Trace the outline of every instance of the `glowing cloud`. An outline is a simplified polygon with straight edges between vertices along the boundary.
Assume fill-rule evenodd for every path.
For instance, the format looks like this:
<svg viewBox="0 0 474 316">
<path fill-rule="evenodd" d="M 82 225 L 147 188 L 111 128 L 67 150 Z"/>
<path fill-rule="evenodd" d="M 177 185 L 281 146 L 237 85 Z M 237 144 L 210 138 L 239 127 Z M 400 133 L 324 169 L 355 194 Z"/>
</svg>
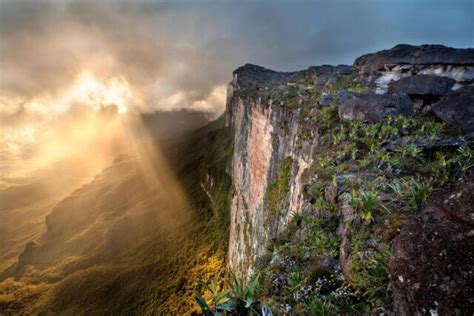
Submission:
<svg viewBox="0 0 474 316">
<path fill-rule="evenodd" d="M 103 81 L 98 80 L 92 73 L 86 71 L 80 74 L 73 85 L 64 95 L 64 100 L 68 103 L 72 103 L 76 102 L 89 107 L 96 111 L 102 108 L 112 106 L 116 106 L 119 113 L 125 113 L 131 105 L 134 98 L 132 91 L 127 81 L 122 77 L 116 77 Z"/>
</svg>

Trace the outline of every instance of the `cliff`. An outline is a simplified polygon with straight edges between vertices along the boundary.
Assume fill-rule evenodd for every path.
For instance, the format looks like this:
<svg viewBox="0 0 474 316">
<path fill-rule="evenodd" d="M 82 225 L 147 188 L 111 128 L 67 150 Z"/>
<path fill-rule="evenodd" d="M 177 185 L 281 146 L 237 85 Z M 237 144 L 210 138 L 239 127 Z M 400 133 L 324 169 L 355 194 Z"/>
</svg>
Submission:
<svg viewBox="0 0 474 316">
<path fill-rule="evenodd" d="M 391 249 L 394 238 L 407 232 L 403 229 L 446 184 L 465 179 L 472 169 L 473 153 L 471 140 L 474 114 L 473 90 L 471 86 L 474 82 L 474 49 L 455 49 L 437 45 L 398 45 L 391 49 L 356 58 L 353 66 L 316 66 L 297 72 L 278 72 L 248 64 L 235 70 L 229 86 L 225 117 L 227 126 L 231 127 L 234 148 L 231 172 L 233 185 L 228 263 L 231 270 L 247 279 L 260 274 L 265 297 L 274 310 L 289 313 L 312 313 L 311 306 L 326 306 L 333 312 L 341 312 L 343 302 L 355 311 L 384 312 L 398 310 L 406 314 L 436 310 L 435 298 L 429 302 L 397 301 L 397 306 L 392 305 L 392 282 L 396 282 L 389 270 L 389 261 L 396 262 Z M 450 293 L 460 294 L 460 301 L 472 288 L 461 293 L 452 287 Z M 449 259 L 447 264 L 460 265 L 459 261 Z M 411 297 L 397 292 L 394 297 Z"/>
<path fill-rule="evenodd" d="M 303 189 L 303 173 L 312 164 L 318 138 L 318 132 L 312 121 L 304 119 L 309 109 L 303 106 L 302 102 L 317 102 L 319 91 L 306 83 L 316 81 L 320 87 L 324 87 L 334 77 L 351 72 L 348 66 L 333 67 L 327 66 L 310 68 L 306 71 L 293 73 L 280 73 L 252 65 L 246 65 L 234 71 L 234 79 L 228 89 L 228 98 L 226 121 L 232 127 L 234 138 L 234 149 L 232 174 L 235 193 L 232 200 L 229 262 L 232 269 L 246 275 L 251 275 L 256 258 L 262 256 L 267 242 L 276 237 L 286 226 L 292 215 L 300 212 L 304 208 Z M 304 93 L 298 101 L 294 94 L 299 94 L 301 89 Z"/>
</svg>

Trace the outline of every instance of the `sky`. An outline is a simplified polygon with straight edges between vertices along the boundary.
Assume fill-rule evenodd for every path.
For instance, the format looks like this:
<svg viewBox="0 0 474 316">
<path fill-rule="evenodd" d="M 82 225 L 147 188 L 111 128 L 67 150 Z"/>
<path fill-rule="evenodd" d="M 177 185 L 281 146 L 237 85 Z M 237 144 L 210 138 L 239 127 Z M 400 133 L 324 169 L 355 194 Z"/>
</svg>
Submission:
<svg viewBox="0 0 474 316">
<path fill-rule="evenodd" d="M 405 0 L 257 1 L 44 1 L 0 0 L 0 108 L 0 113 L 11 115 L 29 100 L 39 100 L 34 108 L 48 107 L 58 99 L 58 93 L 70 87 L 80 74 L 86 73 L 102 83 L 121 79 L 133 93 L 133 104 L 144 110 L 187 108 L 212 112 L 222 112 L 224 105 L 226 84 L 232 79 L 232 71 L 240 65 L 251 63 L 278 70 L 297 70 L 320 64 L 351 64 L 355 58 L 363 54 L 392 47 L 399 43 L 419 44 L 434 43 L 457 47 L 473 47 L 474 1 Z"/>
</svg>

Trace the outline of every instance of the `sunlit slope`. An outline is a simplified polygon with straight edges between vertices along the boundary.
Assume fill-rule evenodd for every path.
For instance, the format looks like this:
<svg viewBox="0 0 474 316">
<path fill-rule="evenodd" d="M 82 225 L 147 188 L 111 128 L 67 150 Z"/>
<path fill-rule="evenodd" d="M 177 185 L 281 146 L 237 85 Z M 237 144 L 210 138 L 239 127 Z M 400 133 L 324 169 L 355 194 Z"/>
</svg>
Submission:
<svg viewBox="0 0 474 316">
<path fill-rule="evenodd" d="M 96 170 L 96 166 L 92 166 L 85 160 L 69 160 L 64 162 L 55 164 L 46 169 L 40 170 L 31 175 L 15 178 L 10 178 L 5 181 L 5 188 L 0 191 L 0 272 L 13 263 L 28 241 L 36 240 L 45 232 L 46 228 L 44 221 L 45 217 L 57 203 L 63 199 L 80 184 L 90 181 Z"/>
<path fill-rule="evenodd" d="M 4 314 L 31 313 L 42 311 L 62 314 L 147 313 L 153 314 L 168 313 L 184 313 L 194 310 L 193 296 L 201 281 L 206 282 L 223 268 L 226 234 L 226 211 L 229 196 L 216 193 L 230 191 L 215 187 L 209 187 L 211 193 L 215 195 L 212 203 L 202 187 L 208 174 L 221 178 L 220 185 L 231 186 L 224 171 L 227 162 L 230 145 L 227 138 L 227 132 L 215 123 L 185 138 L 170 140 L 160 149 L 164 155 L 149 154 L 157 144 L 146 140 L 140 144 L 139 148 L 149 148 L 141 152 L 121 157 L 95 177 L 93 181 L 77 189 L 54 207 L 46 219 L 47 232 L 34 243 L 29 244 L 19 258 L 17 264 L 3 273 L 0 289 L 0 309 Z M 207 228 L 211 221 L 214 228 L 212 235 Z"/>
</svg>

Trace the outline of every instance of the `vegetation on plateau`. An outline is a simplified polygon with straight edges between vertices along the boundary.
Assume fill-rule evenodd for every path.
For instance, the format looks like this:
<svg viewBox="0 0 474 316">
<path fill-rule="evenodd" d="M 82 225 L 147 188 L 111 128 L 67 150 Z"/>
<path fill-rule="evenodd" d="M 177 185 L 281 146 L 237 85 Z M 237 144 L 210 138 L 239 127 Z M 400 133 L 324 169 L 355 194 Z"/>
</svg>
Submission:
<svg viewBox="0 0 474 316">
<path fill-rule="evenodd" d="M 318 107 L 316 113 L 309 118 L 317 123 L 321 136 L 315 163 L 305 174 L 307 180 L 306 195 L 312 206 L 309 211 L 296 215 L 285 232 L 269 246 L 268 253 L 261 261 L 259 271 L 263 302 L 275 311 L 285 311 L 297 314 L 329 315 L 333 314 L 389 311 L 392 299 L 389 281 L 388 264 L 391 253 L 391 241 L 398 233 L 403 224 L 418 212 L 425 204 L 433 192 L 464 175 L 473 167 L 474 151 L 456 130 L 439 121 L 433 116 L 420 113 L 412 117 L 388 117 L 383 123 L 366 123 L 358 121 L 341 121 L 338 116 L 336 105 Z M 346 236 L 349 245 L 343 245 L 338 229 L 341 221 L 343 200 L 356 212 Z M 345 247 L 350 253 L 345 278 L 339 261 L 340 247 Z M 434 146 L 437 139 L 461 139 L 462 147 Z"/>
<path fill-rule="evenodd" d="M 398 116 L 387 117 L 380 123 L 340 120 L 337 110 L 337 98 L 328 106 L 319 105 L 321 93 L 310 78 L 304 78 L 292 85 L 281 85 L 275 89 L 257 91 L 257 96 L 264 102 L 274 102 L 291 110 L 298 110 L 302 123 L 312 122 L 318 128 L 319 140 L 315 161 L 304 176 L 306 184 L 305 195 L 310 206 L 301 213 L 295 215 L 286 230 L 269 244 L 267 253 L 257 259 L 258 293 L 254 300 L 271 309 L 277 314 L 281 313 L 317 315 L 379 313 L 391 311 L 392 298 L 388 265 L 391 254 L 391 243 L 405 223 L 421 210 L 435 191 L 469 173 L 474 166 L 474 151 L 470 142 L 464 139 L 459 131 L 447 125 L 432 115 L 419 112 L 412 117 Z M 282 161 L 275 178 L 267 190 L 267 205 L 272 216 L 267 221 L 271 223 L 284 207 L 290 180 L 292 161 L 288 158 Z M 334 95 L 343 90 L 366 93 L 367 89 L 351 75 L 341 76 L 324 90 Z M 343 207 L 350 208 L 353 212 L 348 225 L 344 227 Z M 214 307 L 206 309 L 206 313 L 219 313 L 218 299 L 214 298 Z M 236 313 L 235 309 L 222 308 L 221 313 Z M 224 290 L 223 299 L 226 303 L 232 299 Z M 347 253 L 347 258 L 341 258 L 341 249 Z M 255 284 L 248 285 L 253 289 Z"/>
</svg>

